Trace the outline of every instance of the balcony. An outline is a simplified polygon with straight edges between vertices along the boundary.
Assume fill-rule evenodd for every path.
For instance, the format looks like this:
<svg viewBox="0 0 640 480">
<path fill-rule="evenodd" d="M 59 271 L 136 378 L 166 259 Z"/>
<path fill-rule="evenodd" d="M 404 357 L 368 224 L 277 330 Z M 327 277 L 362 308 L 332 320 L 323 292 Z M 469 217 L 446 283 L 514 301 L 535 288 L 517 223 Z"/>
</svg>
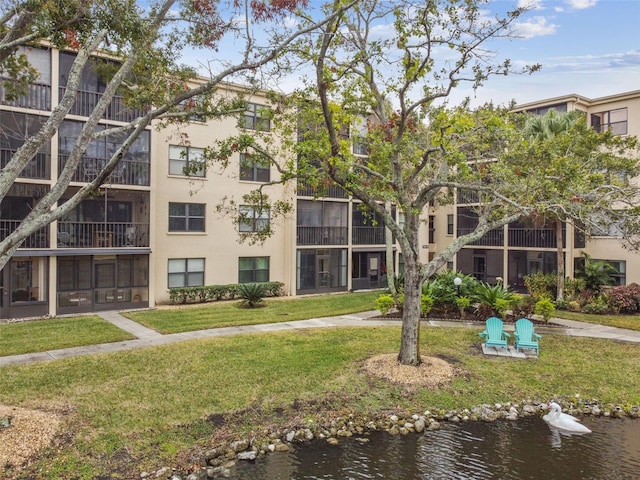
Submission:
<svg viewBox="0 0 640 480">
<path fill-rule="evenodd" d="M 0 104 L 15 107 L 27 108 L 36 110 L 51 111 L 51 86 L 43 84 L 35 83 L 28 85 L 25 94 L 19 96 L 12 100 L 8 99 L 5 85 L 7 81 L 12 81 L 6 78 L 0 77 Z"/>
<path fill-rule="evenodd" d="M 478 240 L 470 243 L 469 245 L 494 246 L 504 246 L 504 233 L 502 228 L 489 231 Z M 470 228 L 457 228 L 457 236 L 459 237 L 473 232 L 476 229 Z"/>
<path fill-rule="evenodd" d="M 81 222 L 58 222 L 57 248 L 86 248 L 149 247 L 149 224 L 125 222 L 95 222 L 91 223 Z M 50 248 L 49 227 L 43 227 L 26 238 L 20 247 L 22 249 L 43 249 Z M 21 220 L 0 220 L 0 241 L 4 239 L 21 225 Z"/>
<path fill-rule="evenodd" d="M 18 177 L 24 178 L 39 179 L 49 179 L 50 175 L 49 168 L 51 159 L 51 155 L 46 153 L 37 153 L 24 168 Z M 0 149 L 0 167 L 4 169 L 17 150 L 4 149 Z"/>
<path fill-rule="evenodd" d="M 149 223 L 117 222 L 78 222 L 58 221 L 58 229 L 57 244 L 58 248 L 108 248 L 131 247 L 149 247 Z"/>
<path fill-rule="evenodd" d="M 373 227 L 367 226 L 354 226 L 352 232 L 352 243 L 355 245 L 376 245 L 385 244 L 385 228 L 378 226 Z"/>
<path fill-rule="evenodd" d="M 106 183 L 122 185 L 134 185 L 149 186 L 150 178 L 150 164 L 143 162 L 126 160 L 122 159 L 114 169 Z M 101 158 L 83 157 L 72 178 L 72 181 L 81 182 L 89 182 L 95 179 L 107 163 L 107 159 Z M 69 155 L 59 154 L 59 167 L 61 171 L 68 160 Z"/>
<path fill-rule="evenodd" d="M 38 248 L 49 248 L 49 231 L 48 227 L 43 227 L 26 238 L 20 247 L 21 248 L 31 249 Z M 3 240 L 17 229 L 22 222 L 19 220 L 0 220 L 0 240 Z"/>
<path fill-rule="evenodd" d="M 509 227 L 508 232 L 509 247 L 553 248 L 556 248 L 557 244 L 556 239 L 556 233 L 555 229 L 537 229 L 515 228 Z M 563 247 L 566 242 L 566 232 L 563 228 Z"/>
<path fill-rule="evenodd" d="M 335 185 L 313 187 L 303 182 L 299 182 L 297 189 L 297 195 L 300 196 L 332 198 L 340 198 L 344 199 L 348 198 L 347 192 L 340 187 Z"/>
<path fill-rule="evenodd" d="M 297 226 L 297 245 L 346 245 L 348 237 L 348 228 L 346 227 L 309 226 Z"/>
<path fill-rule="evenodd" d="M 124 97 L 116 95 L 112 99 L 103 116 L 104 119 L 128 123 L 141 116 L 143 112 L 137 109 L 129 109 L 125 104 Z M 76 100 L 69 113 L 75 115 L 86 117 L 90 116 L 102 95 L 100 92 L 83 91 L 79 90 L 76 95 Z M 60 87 L 59 93 L 61 99 L 66 91 L 66 87 Z"/>
</svg>

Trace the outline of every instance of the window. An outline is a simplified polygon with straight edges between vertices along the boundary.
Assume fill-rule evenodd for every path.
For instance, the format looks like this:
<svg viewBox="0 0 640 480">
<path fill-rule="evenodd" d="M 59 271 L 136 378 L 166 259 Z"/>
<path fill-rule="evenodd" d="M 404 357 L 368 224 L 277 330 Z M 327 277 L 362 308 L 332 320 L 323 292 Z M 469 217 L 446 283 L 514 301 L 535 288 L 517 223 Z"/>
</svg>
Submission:
<svg viewBox="0 0 640 480">
<path fill-rule="evenodd" d="M 449 235 L 453 235 L 454 231 L 454 218 L 453 214 L 448 214 L 447 217 L 447 234 Z"/>
<path fill-rule="evenodd" d="M 619 135 L 627 135 L 627 108 L 618 109 L 591 114 L 591 125 L 594 130 L 598 132 L 603 132 L 609 130 L 614 134 Z"/>
<path fill-rule="evenodd" d="M 240 206 L 240 213 L 239 232 L 261 232 L 267 230 L 269 226 L 269 209 L 265 207 L 263 208 L 256 208 L 249 206 Z"/>
<path fill-rule="evenodd" d="M 270 131 L 270 108 L 266 106 L 249 103 L 244 115 L 244 128 L 261 131 Z"/>
<path fill-rule="evenodd" d="M 174 288 L 192 286 L 200 286 L 204 285 L 204 274 L 205 258 L 188 258 L 186 259 L 168 259 L 168 288 Z"/>
<path fill-rule="evenodd" d="M 205 204 L 189 203 L 169 203 L 169 232 L 205 232 Z"/>
<path fill-rule="evenodd" d="M 240 179 L 243 180 L 259 182 L 270 182 L 270 166 L 267 160 L 262 157 L 245 153 L 240 153 Z"/>
<path fill-rule="evenodd" d="M 428 232 L 428 242 L 431 243 L 435 243 L 435 216 L 433 215 L 429 215 Z"/>
<path fill-rule="evenodd" d="M 239 257 L 239 274 L 238 278 L 240 283 L 269 282 L 269 273 L 270 257 Z"/>
<path fill-rule="evenodd" d="M 626 261 L 608 261 L 609 264 L 614 267 L 616 271 L 609 274 L 612 280 L 612 284 L 616 286 L 621 286 L 626 285 Z"/>
<path fill-rule="evenodd" d="M 175 146 L 171 145 L 169 148 L 169 175 L 176 175 L 198 177 L 205 177 L 206 173 L 206 163 L 203 158 L 204 150 L 199 148 Z"/>
<path fill-rule="evenodd" d="M 185 112 L 189 113 L 188 117 L 187 117 L 189 121 L 203 123 L 207 122 L 207 115 L 201 112 L 204 112 L 210 109 L 208 107 L 208 102 L 207 98 L 203 96 L 198 95 L 191 98 L 184 100 L 179 104 L 179 108 Z"/>
</svg>

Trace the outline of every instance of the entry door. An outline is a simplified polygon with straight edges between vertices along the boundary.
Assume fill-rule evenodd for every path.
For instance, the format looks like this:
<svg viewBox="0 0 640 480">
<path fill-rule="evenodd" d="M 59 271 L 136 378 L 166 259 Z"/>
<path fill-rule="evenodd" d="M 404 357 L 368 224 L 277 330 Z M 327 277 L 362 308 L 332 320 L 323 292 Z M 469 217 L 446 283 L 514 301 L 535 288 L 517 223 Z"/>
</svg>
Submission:
<svg viewBox="0 0 640 480">
<path fill-rule="evenodd" d="M 330 257 L 327 255 L 319 255 L 316 257 L 317 261 L 316 266 L 317 278 L 316 285 L 319 290 L 328 290 L 330 287 Z"/>
<path fill-rule="evenodd" d="M 486 281 L 486 257 L 483 255 L 475 255 L 473 258 L 473 275 L 477 280 L 482 281 Z"/>
</svg>

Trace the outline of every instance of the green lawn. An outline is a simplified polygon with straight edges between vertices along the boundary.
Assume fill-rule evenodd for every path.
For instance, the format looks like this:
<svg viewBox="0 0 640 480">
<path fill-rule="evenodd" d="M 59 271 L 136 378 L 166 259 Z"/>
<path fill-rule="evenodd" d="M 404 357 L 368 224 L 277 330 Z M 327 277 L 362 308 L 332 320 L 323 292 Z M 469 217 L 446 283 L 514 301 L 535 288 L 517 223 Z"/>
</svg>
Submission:
<svg viewBox="0 0 640 480">
<path fill-rule="evenodd" d="M 421 336 L 421 355 L 440 355 L 454 363 L 460 374 L 452 383 L 436 389 L 398 387 L 366 376 L 361 367 L 363 361 L 373 354 L 397 352 L 401 327 L 364 327 L 303 330 L 221 337 L 136 350 L 0 368 L 0 404 L 63 411 L 66 443 L 44 453 L 24 478 L 53 479 L 88 479 L 120 472 L 123 478 L 138 478 L 140 471 L 172 464 L 184 450 L 199 445 L 207 449 L 207 440 L 221 428 L 237 434 L 262 426 L 288 422 L 288 418 L 316 419 L 329 409 L 362 414 L 405 408 L 414 412 L 435 409 L 463 408 L 488 403 L 536 399 L 543 401 L 556 396 L 593 398 L 618 404 L 640 404 L 640 375 L 632 375 L 640 361 L 639 345 L 547 334 L 541 340 L 541 357 L 535 361 L 482 356 L 477 329 L 424 327 Z M 222 426 L 205 420 L 212 415 L 224 420 Z"/>
<path fill-rule="evenodd" d="M 360 292 L 306 297 L 266 299 L 266 307 L 254 309 L 241 308 L 238 300 L 194 305 L 167 307 L 152 310 L 124 313 L 127 317 L 148 327 L 165 334 L 214 328 L 267 323 L 275 323 L 360 312 L 375 309 L 375 300 L 381 292 Z"/>
<path fill-rule="evenodd" d="M 73 317 L 35 320 L 6 324 L 0 324 L 0 356 L 40 352 L 50 350 L 128 340 L 135 337 L 95 315 Z"/>
<path fill-rule="evenodd" d="M 602 315 L 588 314 L 577 312 L 573 312 L 562 310 L 557 310 L 554 314 L 556 317 L 568 319 L 603 325 L 633 330 L 640 331 L 640 315 Z"/>
</svg>

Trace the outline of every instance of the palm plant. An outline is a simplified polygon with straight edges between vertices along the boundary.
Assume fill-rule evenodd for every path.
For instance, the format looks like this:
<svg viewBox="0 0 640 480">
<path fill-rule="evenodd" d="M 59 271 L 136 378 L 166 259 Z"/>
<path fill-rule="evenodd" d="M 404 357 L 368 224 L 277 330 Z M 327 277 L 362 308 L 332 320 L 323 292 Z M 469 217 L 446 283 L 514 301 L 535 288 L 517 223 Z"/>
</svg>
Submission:
<svg viewBox="0 0 640 480">
<path fill-rule="evenodd" d="M 584 259 L 583 265 L 577 269 L 576 276 L 584 280 L 586 289 L 598 294 L 603 286 L 610 285 L 613 283 L 613 279 L 612 274 L 618 273 L 616 269 L 609 262 L 598 260 L 593 260 L 591 256 L 586 253 L 583 253 Z"/>
<path fill-rule="evenodd" d="M 502 315 L 504 311 L 513 306 L 514 306 L 518 299 L 517 295 L 502 284 L 498 284 L 494 286 L 484 282 L 480 282 L 476 287 L 475 292 L 475 297 L 481 305 L 484 305 L 490 307 L 496 315 Z"/>
<path fill-rule="evenodd" d="M 238 285 L 238 295 L 242 300 L 241 304 L 249 308 L 254 308 L 260 306 L 264 303 L 264 299 L 267 295 L 268 291 L 267 285 L 260 283 L 247 283 Z"/>
</svg>

